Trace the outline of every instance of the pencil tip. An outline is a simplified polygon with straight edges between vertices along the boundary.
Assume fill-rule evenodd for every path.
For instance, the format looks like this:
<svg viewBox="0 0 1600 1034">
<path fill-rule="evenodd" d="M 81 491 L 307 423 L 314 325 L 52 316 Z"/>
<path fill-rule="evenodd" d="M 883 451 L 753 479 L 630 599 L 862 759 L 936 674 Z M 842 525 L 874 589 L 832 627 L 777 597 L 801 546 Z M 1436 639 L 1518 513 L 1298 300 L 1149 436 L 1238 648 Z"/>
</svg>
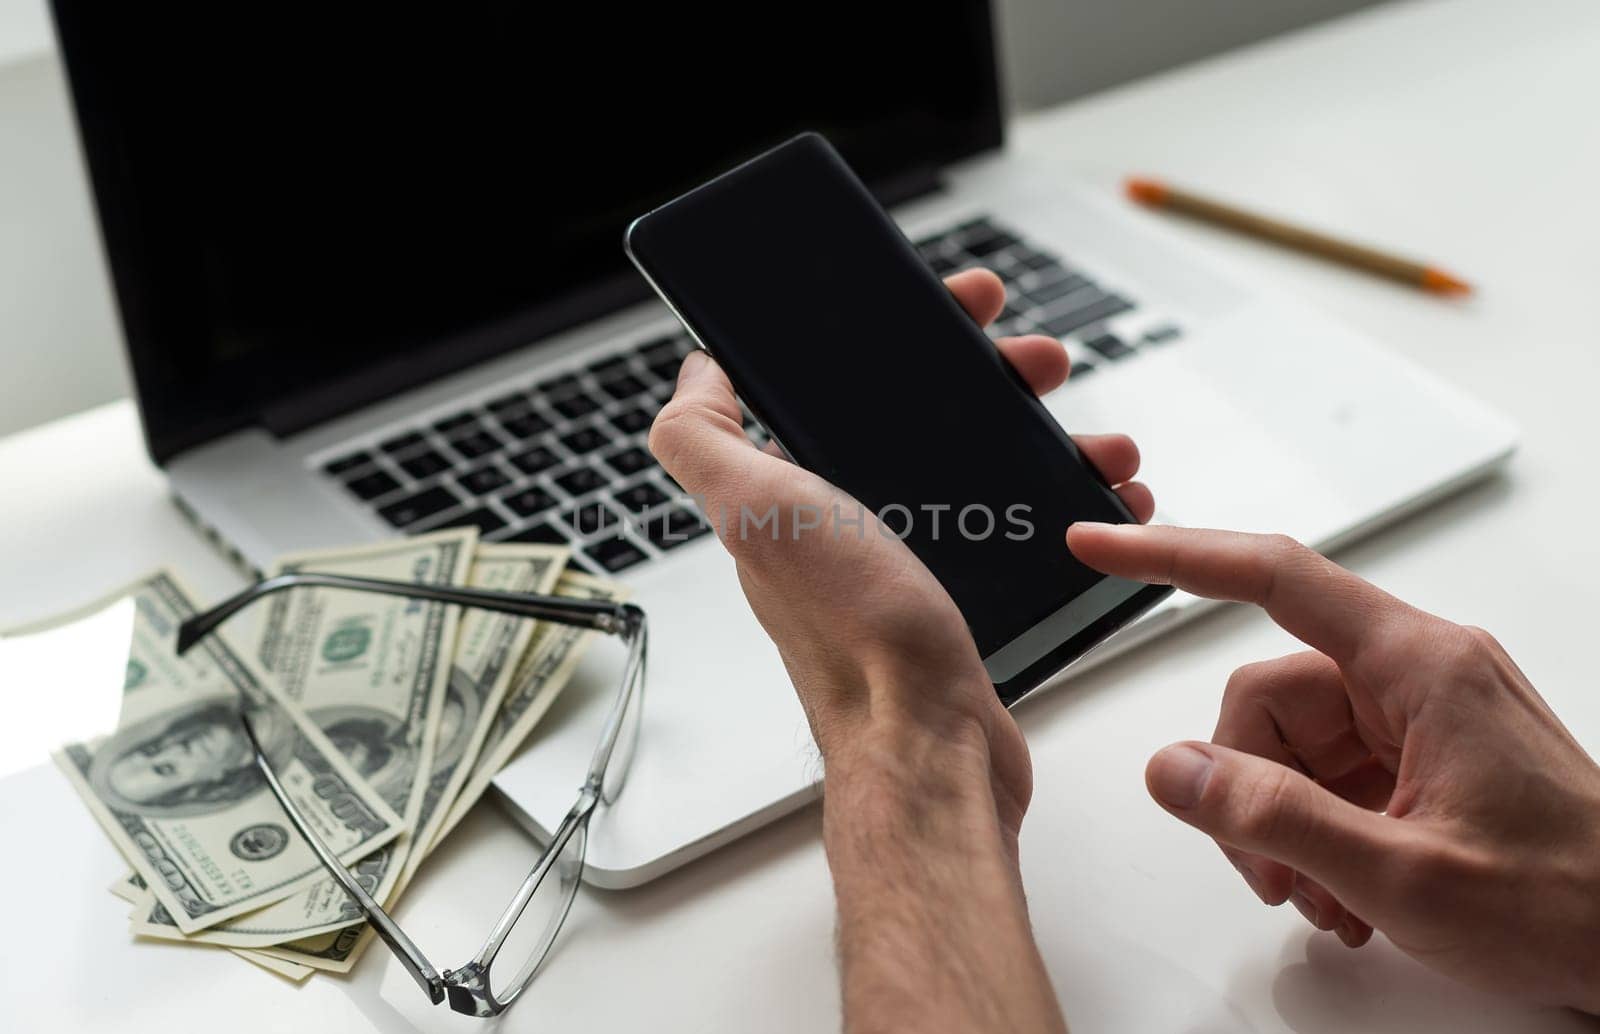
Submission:
<svg viewBox="0 0 1600 1034">
<path fill-rule="evenodd" d="M 1450 296 L 1465 296 L 1473 293 L 1474 289 L 1471 284 L 1447 272 L 1434 268 L 1426 268 L 1423 273 L 1422 286 L 1430 292 Z"/>
<path fill-rule="evenodd" d="M 1165 184 L 1155 180 L 1139 177 L 1128 177 L 1125 182 L 1125 189 L 1128 196 L 1133 200 L 1144 205 L 1157 206 L 1164 204 L 1168 196 L 1168 189 Z"/>
</svg>

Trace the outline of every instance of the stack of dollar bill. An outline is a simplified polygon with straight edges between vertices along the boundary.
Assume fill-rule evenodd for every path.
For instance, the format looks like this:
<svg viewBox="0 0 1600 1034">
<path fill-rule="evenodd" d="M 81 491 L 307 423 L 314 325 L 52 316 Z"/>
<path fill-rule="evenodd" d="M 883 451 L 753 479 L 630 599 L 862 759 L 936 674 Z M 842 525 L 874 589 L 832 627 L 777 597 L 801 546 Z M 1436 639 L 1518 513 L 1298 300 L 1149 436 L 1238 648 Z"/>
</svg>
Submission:
<svg viewBox="0 0 1600 1034">
<path fill-rule="evenodd" d="M 496 773 L 516 752 L 569 678 L 594 632 L 397 596 L 303 587 L 261 601 L 252 633 L 243 615 L 180 658 L 173 652 L 176 627 L 198 604 L 172 573 L 159 572 L 132 586 L 136 615 L 118 726 L 109 736 L 59 750 L 56 760 L 133 870 L 110 889 L 132 905 L 131 930 L 141 938 L 217 946 L 289 979 L 349 970 L 373 938 L 351 900 L 325 872 L 264 783 L 238 717 L 240 695 L 253 701 L 254 729 L 277 775 L 308 820 L 376 899 L 392 905 L 428 856 L 481 796 Z M 604 600 L 621 599 L 620 586 L 567 568 L 564 546 L 479 544 L 472 529 L 280 559 L 276 572 L 313 571 Z"/>
</svg>

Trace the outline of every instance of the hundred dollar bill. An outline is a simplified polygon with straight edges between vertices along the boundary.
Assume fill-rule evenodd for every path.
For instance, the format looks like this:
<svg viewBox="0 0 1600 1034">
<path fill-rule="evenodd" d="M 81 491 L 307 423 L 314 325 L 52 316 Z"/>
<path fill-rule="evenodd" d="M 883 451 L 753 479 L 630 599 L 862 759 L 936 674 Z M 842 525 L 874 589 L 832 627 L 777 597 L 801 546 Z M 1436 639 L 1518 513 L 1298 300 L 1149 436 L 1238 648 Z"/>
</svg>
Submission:
<svg viewBox="0 0 1600 1034">
<path fill-rule="evenodd" d="M 536 630 L 537 621 L 479 609 L 468 609 L 463 614 L 454 652 L 439 740 L 412 850 L 408 856 L 400 884 L 408 883 L 433 845 L 446 814 L 466 780 L 493 723 L 516 667 Z M 471 587 L 505 592 L 547 594 L 553 590 L 569 558 L 569 549 L 554 545 L 480 544 L 475 554 L 468 581 Z"/>
<path fill-rule="evenodd" d="M 241 705 L 248 703 L 255 732 L 281 781 L 307 820 L 341 859 L 351 862 L 373 853 L 401 834 L 402 819 L 250 659 L 217 633 L 207 637 L 181 659 L 173 651 L 177 625 L 195 610 L 190 596 L 170 573 L 159 572 L 134 587 L 135 614 L 119 727 L 108 738 L 68 745 L 55 754 L 56 761 L 114 843 L 146 881 L 179 930 L 192 933 L 282 899 L 320 878 L 321 867 L 309 846 L 297 834 L 258 768 L 240 717 Z"/>
<path fill-rule="evenodd" d="M 258 632 L 259 654 L 286 694 L 300 706 L 414 832 L 418 828 L 441 722 L 459 607 L 394 595 L 304 587 L 273 596 Z M 436 584 L 461 584 L 468 573 L 476 540 L 476 529 L 465 528 L 359 547 L 282 558 L 276 573 L 311 571 Z M 360 909 L 329 876 L 282 900 L 186 939 L 234 947 L 264 947 L 361 922 Z M 418 842 L 413 835 L 362 859 L 351 871 L 375 899 L 387 902 L 401 875 L 406 853 Z M 131 927 L 137 935 L 178 940 L 186 934 L 167 911 L 157 906 Z"/>
<path fill-rule="evenodd" d="M 485 738 L 473 768 L 428 850 L 435 849 L 485 791 L 499 769 L 509 760 L 555 699 L 597 633 L 592 631 L 548 622 L 539 622 Z M 334 972 L 348 972 L 374 936 L 366 927 L 351 927 L 262 951 L 278 959 Z M 562 574 L 554 589 L 557 595 L 590 600 L 623 601 L 627 591 L 618 584 L 570 570 Z"/>
<path fill-rule="evenodd" d="M 598 634 L 592 630 L 541 621 L 512 678 L 511 686 L 484 740 L 477 761 L 429 848 L 433 847 L 456 826 L 487 789 L 496 774 L 508 763 L 568 682 L 581 659 Z M 574 571 L 565 572 L 557 583 L 557 595 L 594 601 L 621 602 L 627 598 L 627 590 L 619 584 Z M 574 773 L 574 780 L 579 779 L 583 773 Z"/>
<path fill-rule="evenodd" d="M 301 982 L 316 971 L 310 967 L 280 960 L 251 949 L 225 948 L 229 952 L 261 968 L 295 982 Z M 134 871 L 116 880 L 108 889 L 113 895 L 135 907 L 130 915 L 130 919 L 144 917 L 150 908 L 151 896 L 143 879 Z"/>
</svg>

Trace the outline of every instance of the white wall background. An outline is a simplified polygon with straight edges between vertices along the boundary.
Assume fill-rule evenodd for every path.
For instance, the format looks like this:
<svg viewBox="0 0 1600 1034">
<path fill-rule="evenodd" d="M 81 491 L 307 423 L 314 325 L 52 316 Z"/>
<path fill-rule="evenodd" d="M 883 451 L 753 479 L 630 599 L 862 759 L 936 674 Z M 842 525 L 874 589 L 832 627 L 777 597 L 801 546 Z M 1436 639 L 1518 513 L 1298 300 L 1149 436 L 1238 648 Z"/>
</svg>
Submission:
<svg viewBox="0 0 1600 1034">
<path fill-rule="evenodd" d="M 119 337 L 63 82 L 43 0 L 0 0 L 0 435 L 124 395 L 128 390 Z M 1372 3 L 1378 0 L 997 0 L 1009 100 L 1019 109 L 1054 103 Z"/>
<path fill-rule="evenodd" d="M 127 394 L 120 340 L 69 107 L 42 0 L 0 0 L 0 435 Z"/>
</svg>

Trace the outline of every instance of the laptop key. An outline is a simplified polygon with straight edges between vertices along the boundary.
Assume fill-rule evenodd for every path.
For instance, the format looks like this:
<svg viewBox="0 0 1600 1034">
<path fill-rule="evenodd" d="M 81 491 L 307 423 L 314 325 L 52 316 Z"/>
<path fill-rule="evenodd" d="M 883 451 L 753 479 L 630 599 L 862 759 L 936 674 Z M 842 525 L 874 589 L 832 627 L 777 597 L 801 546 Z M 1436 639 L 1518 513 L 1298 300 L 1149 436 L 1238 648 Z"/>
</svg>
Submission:
<svg viewBox="0 0 1600 1034">
<path fill-rule="evenodd" d="M 967 240 L 963 245 L 966 251 L 981 259 L 985 258 L 994 253 L 1018 243 L 1018 239 L 1007 233 L 996 231 L 989 234 L 974 237 Z"/>
<path fill-rule="evenodd" d="M 413 431 L 390 438 L 380 443 L 380 448 L 391 455 L 400 453 L 420 445 L 425 441 L 420 433 Z"/>
<path fill-rule="evenodd" d="M 604 379 L 624 372 L 627 364 L 627 357 L 623 355 L 614 355 L 593 363 L 587 367 L 588 371 L 597 378 Z"/>
<path fill-rule="evenodd" d="M 525 474 L 536 474 L 556 465 L 561 460 L 554 451 L 543 445 L 539 445 L 511 457 L 510 462 Z"/>
<path fill-rule="evenodd" d="M 676 382 L 682 360 L 678 356 L 652 363 L 648 367 L 651 373 L 663 382 L 672 383 Z"/>
<path fill-rule="evenodd" d="M 652 340 L 639 347 L 636 351 L 646 364 L 677 357 L 678 353 L 674 338 L 669 336 Z"/>
<path fill-rule="evenodd" d="M 491 399 L 486 405 L 487 409 L 503 420 L 509 416 L 514 416 L 530 408 L 532 404 L 530 397 L 521 391 Z"/>
<path fill-rule="evenodd" d="M 462 437 L 451 439 L 449 444 L 457 452 L 470 459 L 478 458 L 501 449 L 505 443 L 485 430 L 480 429 Z"/>
<path fill-rule="evenodd" d="M 401 485 L 392 476 L 382 470 L 375 470 L 346 482 L 346 488 L 362 500 L 372 500 L 398 489 Z"/>
<path fill-rule="evenodd" d="M 615 573 L 649 559 L 643 550 L 629 540 L 622 538 L 612 538 L 586 547 L 582 552 L 607 572 Z"/>
<path fill-rule="evenodd" d="M 615 573 L 647 560 L 647 556 L 641 548 L 625 538 L 612 538 L 586 547 L 582 552 L 609 573 Z"/>
<path fill-rule="evenodd" d="M 1027 247 L 1012 250 L 1012 257 L 1021 265 L 1034 270 L 1041 270 L 1058 266 L 1060 261 L 1053 256 Z"/>
<path fill-rule="evenodd" d="M 448 437 L 467 433 L 478 428 L 478 422 L 476 416 L 469 412 L 462 412 L 436 422 L 433 426 L 437 432 Z"/>
<path fill-rule="evenodd" d="M 406 527 L 460 505 L 460 500 L 443 486 L 435 486 L 379 508 L 379 514 L 394 527 Z"/>
<path fill-rule="evenodd" d="M 539 383 L 535 389 L 552 398 L 575 393 L 581 389 L 581 384 L 576 374 L 564 374 Z"/>
<path fill-rule="evenodd" d="M 510 477 L 495 465 L 488 465 L 458 476 L 457 481 L 460 486 L 472 495 L 479 496 L 486 495 L 510 483 Z"/>
<path fill-rule="evenodd" d="M 1150 330 L 1145 333 L 1143 339 L 1145 343 L 1157 344 L 1164 343 L 1176 339 L 1181 333 L 1180 328 L 1171 324 L 1166 324 Z"/>
<path fill-rule="evenodd" d="M 595 500 L 562 513 L 561 518 L 583 536 L 595 535 L 609 528 L 613 528 L 621 521 L 621 517 L 613 510 L 602 502 Z"/>
<path fill-rule="evenodd" d="M 625 433 L 632 434 L 648 430 L 653 422 L 654 417 L 652 413 L 640 408 L 633 408 L 619 412 L 609 417 L 610 422 Z"/>
<path fill-rule="evenodd" d="M 537 486 L 531 486 L 502 497 L 501 502 L 516 514 L 525 517 L 532 516 L 556 505 L 557 499 L 547 491 Z"/>
<path fill-rule="evenodd" d="M 585 393 L 579 392 L 567 397 L 558 399 L 552 402 L 552 407 L 568 419 L 576 419 L 594 412 L 600 408 L 600 403 L 591 396 Z"/>
<path fill-rule="evenodd" d="M 1078 274 L 1069 274 L 1065 278 L 1041 285 L 1024 292 L 1025 298 L 1035 306 L 1042 307 L 1068 295 L 1094 286 L 1090 280 Z M 1097 291 L 1094 296 L 1086 298 L 1086 302 L 1105 295 Z"/>
<path fill-rule="evenodd" d="M 661 550 L 670 550 L 709 533 L 710 527 L 697 512 L 683 507 L 675 507 L 654 516 L 644 523 L 644 533 L 651 543 Z"/>
<path fill-rule="evenodd" d="M 625 374 L 621 376 L 602 381 L 600 387 L 606 394 L 617 400 L 625 400 L 647 391 L 647 385 L 639 379 L 631 375 Z"/>
<path fill-rule="evenodd" d="M 372 462 L 373 458 L 369 452 L 362 450 L 338 458 L 327 463 L 322 468 L 327 474 L 337 476 L 367 465 Z"/>
<path fill-rule="evenodd" d="M 1117 336 L 1110 334 L 1101 334 L 1087 339 L 1084 343 L 1088 347 L 1110 359 L 1117 359 L 1134 354 L 1134 349 L 1129 347 Z"/>
<path fill-rule="evenodd" d="M 604 433 L 592 426 L 586 426 L 577 429 L 561 437 L 562 444 L 576 454 L 586 454 L 611 443 L 609 439 Z"/>
<path fill-rule="evenodd" d="M 515 436 L 519 438 L 530 438 L 547 430 L 554 426 L 546 418 L 530 410 L 518 414 L 500 417 L 501 426 Z"/>
<path fill-rule="evenodd" d="M 601 457 L 606 464 L 625 476 L 634 474 L 654 466 L 656 461 L 652 454 L 642 448 L 634 446 Z"/>
<path fill-rule="evenodd" d="M 653 483 L 646 481 L 621 490 L 613 490 L 612 497 L 630 513 L 639 514 L 668 501 L 669 496 Z"/>
<path fill-rule="evenodd" d="M 1054 336 L 1061 337 L 1088 325 L 1129 310 L 1133 307 L 1128 299 L 1113 295 L 1104 297 L 1088 305 L 1077 308 L 1043 321 L 1042 325 L 1045 331 Z"/>
<path fill-rule="evenodd" d="M 503 538 L 501 541 L 558 544 L 566 544 L 569 540 L 562 532 L 547 522 L 540 522 Z"/>
<path fill-rule="evenodd" d="M 484 535 L 507 527 L 507 521 L 484 506 L 467 513 L 455 516 L 420 530 L 434 530 L 438 528 L 475 526 Z"/>
<path fill-rule="evenodd" d="M 607 484 L 607 479 L 591 467 L 581 466 L 555 476 L 554 481 L 568 494 L 575 497 L 584 495 Z"/>
<path fill-rule="evenodd" d="M 427 478 L 450 468 L 451 464 L 445 457 L 436 451 L 430 449 L 399 461 L 399 465 L 412 477 L 419 480 Z"/>
</svg>

